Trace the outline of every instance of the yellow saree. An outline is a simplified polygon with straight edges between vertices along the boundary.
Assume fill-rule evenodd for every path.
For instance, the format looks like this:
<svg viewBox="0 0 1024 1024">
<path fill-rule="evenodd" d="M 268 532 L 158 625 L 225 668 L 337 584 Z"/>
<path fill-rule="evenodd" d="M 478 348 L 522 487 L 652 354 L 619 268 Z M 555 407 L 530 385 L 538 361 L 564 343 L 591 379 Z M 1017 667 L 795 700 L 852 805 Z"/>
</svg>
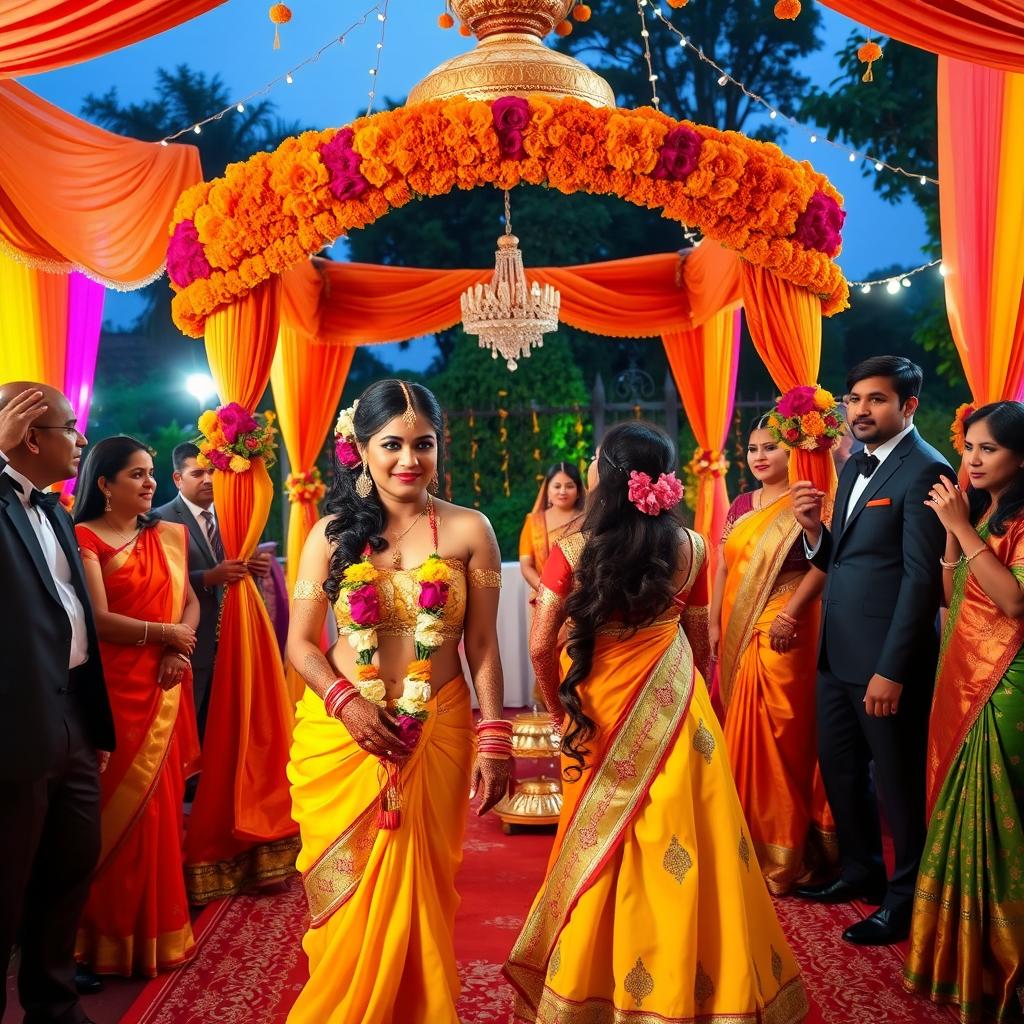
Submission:
<svg viewBox="0 0 1024 1024">
<path fill-rule="evenodd" d="M 432 700 L 421 738 L 402 772 L 402 828 L 378 831 L 377 812 L 382 782 L 377 759 L 360 749 L 343 724 L 326 714 L 322 700 L 308 688 L 298 705 L 289 772 L 294 819 L 299 823 L 302 846 L 296 866 L 302 873 L 312 921 L 302 943 L 309 960 L 310 976 L 287 1020 L 294 1024 L 459 1024 L 454 1007 L 460 991 L 453 942 L 454 919 L 459 900 L 453 880 L 461 859 L 473 746 L 472 718 L 467 684 L 461 675 L 444 685 Z"/>
<path fill-rule="evenodd" d="M 791 1024 L 804 1019 L 808 1008 L 806 993 L 755 862 L 715 713 L 677 615 L 666 613 L 663 619 L 632 634 L 612 629 L 597 638 L 592 672 L 579 691 L 586 713 L 598 726 L 582 779 L 565 783 L 565 802 L 548 873 L 504 969 L 517 993 L 515 1020 L 543 1024 L 699 1022 L 703 1024 Z M 694 534 L 695 564 L 684 591 L 693 592 L 704 558 L 704 543 Z M 561 546 L 553 552 L 543 581 L 545 588 L 561 573 Z M 545 589 L 541 600 L 557 600 L 563 594 Z"/>
<path fill-rule="evenodd" d="M 723 595 L 719 685 L 725 713 L 724 732 L 738 792 L 764 878 L 772 894 L 782 895 L 824 863 L 836 860 L 838 852 L 834 828 L 818 766 L 815 721 L 815 690 L 820 601 L 810 602 L 799 618 L 796 636 L 789 651 L 780 654 L 770 647 L 769 629 L 801 580 L 782 568 L 801 532 L 793 516 L 791 499 L 787 495 L 755 511 L 749 499 L 734 502 L 721 551 L 728 570 Z"/>
</svg>

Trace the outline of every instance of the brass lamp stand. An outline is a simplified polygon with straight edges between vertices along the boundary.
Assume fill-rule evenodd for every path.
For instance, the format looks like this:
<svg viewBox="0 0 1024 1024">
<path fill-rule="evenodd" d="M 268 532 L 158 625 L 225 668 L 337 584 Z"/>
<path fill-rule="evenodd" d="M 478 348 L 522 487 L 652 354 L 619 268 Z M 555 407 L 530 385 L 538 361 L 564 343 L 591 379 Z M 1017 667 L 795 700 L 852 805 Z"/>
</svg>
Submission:
<svg viewBox="0 0 1024 1024">
<path fill-rule="evenodd" d="M 502 821 L 502 829 L 505 834 L 512 834 L 514 826 L 548 826 L 557 824 L 562 804 L 561 782 L 557 769 L 554 778 L 543 775 L 513 781 L 510 793 L 496 805 L 495 812 Z M 550 760 L 559 758 L 559 736 L 552 726 L 550 716 L 542 712 L 525 712 L 513 718 L 513 750 L 515 759 Z"/>
</svg>

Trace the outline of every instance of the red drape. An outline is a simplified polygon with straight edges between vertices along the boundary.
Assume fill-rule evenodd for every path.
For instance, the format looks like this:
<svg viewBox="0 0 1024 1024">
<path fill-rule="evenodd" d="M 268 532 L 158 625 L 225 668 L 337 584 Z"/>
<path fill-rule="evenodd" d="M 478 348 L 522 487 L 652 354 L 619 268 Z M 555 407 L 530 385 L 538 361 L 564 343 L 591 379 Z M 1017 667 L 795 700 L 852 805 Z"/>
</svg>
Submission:
<svg viewBox="0 0 1024 1024">
<path fill-rule="evenodd" d="M 0 78 L 30 75 L 81 62 L 129 45 L 194 18 L 222 4 L 226 0 L 73 0 L 4 0 L 0 14 Z"/>
</svg>

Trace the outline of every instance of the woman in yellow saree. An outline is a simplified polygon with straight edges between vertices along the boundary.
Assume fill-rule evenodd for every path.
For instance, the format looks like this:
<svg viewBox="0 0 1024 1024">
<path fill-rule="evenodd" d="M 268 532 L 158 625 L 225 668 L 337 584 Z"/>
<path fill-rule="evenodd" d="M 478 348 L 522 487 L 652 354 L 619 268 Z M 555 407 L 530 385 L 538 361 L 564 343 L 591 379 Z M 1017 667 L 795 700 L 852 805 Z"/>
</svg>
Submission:
<svg viewBox="0 0 1024 1024">
<path fill-rule="evenodd" d="M 582 534 L 560 540 L 545 569 L 530 649 L 545 702 L 563 729 L 564 806 L 545 881 L 503 970 L 516 991 L 516 1021 L 568 1024 L 608 1021 L 790 1024 L 806 1018 L 807 996 L 762 880 L 733 783 L 723 738 L 702 677 L 707 662 L 707 596 L 704 541 L 681 527 L 672 509 L 681 498 L 674 447 L 663 430 L 635 420 L 610 429 L 591 468 L 591 492 Z M 568 619 L 569 643 L 560 663 L 553 638 Z"/>
<path fill-rule="evenodd" d="M 97 973 L 151 976 L 189 961 L 195 952 L 182 867 L 184 781 L 197 769 L 199 752 L 188 657 L 194 644 L 199 607 L 188 580 L 188 536 L 184 526 L 142 519 L 150 510 L 155 489 L 152 457 L 144 445 L 128 437 L 111 437 L 96 444 L 87 454 L 76 511 L 76 530 L 100 641 L 100 653 L 114 716 L 117 745 L 101 778 L 101 852 L 80 926 L 76 955 Z"/>
<path fill-rule="evenodd" d="M 303 844 L 298 860 L 312 920 L 303 941 L 311 975 L 288 1016 L 289 1024 L 458 1024 L 455 1006 L 460 992 L 452 937 L 458 896 L 454 885 L 471 791 L 482 790 L 481 815 L 506 794 L 511 762 L 511 723 L 501 721 L 503 686 L 495 634 L 501 557 L 490 525 L 480 513 L 433 498 L 428 490 L 438 467 L 443 418 L 435 397 L 421 385 L 386 379 L 367 388 L 353 409 L 342 411 L 336 430 L 336 472 L 326 517 L 313 529 L 302 554 L 289 633 L 288 655 L 308 685 L 299 703 L 289 770 L 293 808 Z M 469 694 L 457 650 L 462 637 L 482 712 L 474 767 L 474 731 Z M 332 604 L 342 640 L 325 655 L 319 645 L 328 606 Z"/>
<path fill-rule="evenodd" d="M 786 895 L 798 881 L 809 881 L 812 872 L 837 858 L 836 839 L 818 766 L 815 721 L 815 691 L 819 613 L 824 574 L 807 562 L 788 490 L 788 454 L 759 417 L 752 426 L 747 445 L 747 462 L 760 487 L 740 494 L 729 508 L 713 594 L 710 631 L 712 658 L 718 661 L 718 687 L 725 713 L 724 733 L 738 792 L 760 868 L 773 895 Z"/>
<path fill-rule="evenodd" d="M 1024 404 L 1000 401 L 980 408 L 967 418 L 963 464 L 972 484 L 966 494 L 946 481 L 937 484 L 927 502 L 948 530 L 942 565 L 948 611 L 929 726 L 927 768 L 928 832 L 916 888 L 904 984 L 940 1003 L 958 1003 L 961 1021 L 1020 1021 L 1024 1016 L 1024 716 Z"/>
</svg>

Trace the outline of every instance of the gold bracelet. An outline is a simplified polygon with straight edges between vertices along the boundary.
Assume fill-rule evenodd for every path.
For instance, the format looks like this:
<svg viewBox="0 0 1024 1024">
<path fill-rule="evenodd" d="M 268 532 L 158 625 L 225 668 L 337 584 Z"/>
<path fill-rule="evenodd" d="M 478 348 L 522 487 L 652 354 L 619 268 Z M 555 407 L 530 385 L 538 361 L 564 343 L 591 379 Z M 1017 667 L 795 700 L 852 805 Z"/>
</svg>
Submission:
<svg viewBox="0 0 1024 1024">
<path fill-rule="evenodd" d="M 991 550 L 986 543 L 970 555 L 966 556 L 965 560 L 968 565 L 974 558 L 975 558 L 983 552 Z"/>
<path fill-rule="evenodd" d="M 948 562 L 940 557 L 939 561 L 942 568 L 948 570 L 956 570 L 965 560 L 963 554 L 956 562 Z"/>
<path fill-rule="evenodd" d="M 144 635 L 142 639 L 136 641 L 136 646 L 145 646 L 148 641 L 148 629 L 149 625 L 148 621 L 144 621 Z"/>
</svg>

